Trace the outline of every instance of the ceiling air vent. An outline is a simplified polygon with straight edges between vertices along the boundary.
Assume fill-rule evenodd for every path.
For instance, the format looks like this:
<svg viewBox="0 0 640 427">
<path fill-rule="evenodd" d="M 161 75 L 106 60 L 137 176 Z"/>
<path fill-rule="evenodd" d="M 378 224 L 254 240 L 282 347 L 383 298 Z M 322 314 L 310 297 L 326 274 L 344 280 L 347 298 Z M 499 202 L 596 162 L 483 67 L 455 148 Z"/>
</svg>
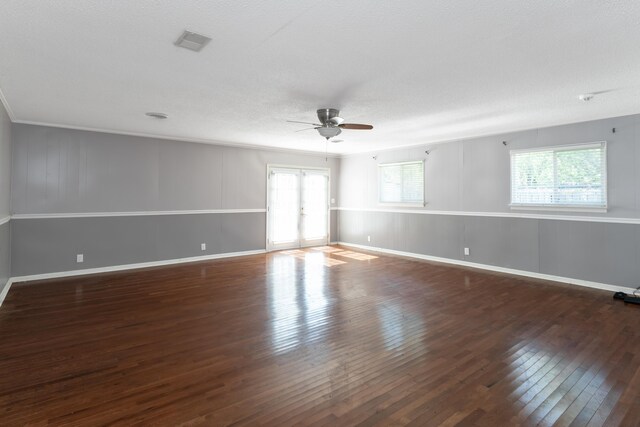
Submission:
<svg viewBox="0 0 640 427">
<path fill-rule="evenodd" d="M 211 38 L 205 36 L 200 34 L 188 31 L 184 31 L 182 35 L 178 39 L 175 43 L 176 46 L 198 52 L 211 41 Z"/>
</svg>

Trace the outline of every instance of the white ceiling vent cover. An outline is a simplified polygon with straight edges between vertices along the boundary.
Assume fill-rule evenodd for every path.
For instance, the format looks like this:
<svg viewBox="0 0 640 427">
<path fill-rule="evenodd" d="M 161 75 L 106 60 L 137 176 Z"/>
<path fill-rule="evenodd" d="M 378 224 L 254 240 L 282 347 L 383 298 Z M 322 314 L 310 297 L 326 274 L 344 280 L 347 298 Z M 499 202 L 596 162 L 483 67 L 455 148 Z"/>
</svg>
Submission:
<svg viewBox="0 0 640 427">
<path fill-rule="evenodd" d="M 188 31 L 184 31 L 182 35 L 178 39 L 175 43 L 176 46 L 198 52 L 211 41 L 211 38 L 205 36 L 200 34 Z"/>
</svg>

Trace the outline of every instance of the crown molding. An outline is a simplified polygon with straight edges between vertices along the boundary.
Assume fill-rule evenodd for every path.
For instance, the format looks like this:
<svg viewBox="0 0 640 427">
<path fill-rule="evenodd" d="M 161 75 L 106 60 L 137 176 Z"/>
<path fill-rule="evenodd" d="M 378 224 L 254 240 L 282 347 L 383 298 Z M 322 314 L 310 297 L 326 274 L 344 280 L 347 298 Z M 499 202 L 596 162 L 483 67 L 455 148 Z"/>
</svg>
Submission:
<svg viewBox="0 0 640 427">
<path fill-rule="evenodd" d="M 121 135 L 145 138 L 195 143 L 218 146 L 277 152 L 310 156 L 324 158 L 328 157 L 333 158 L 338 158 L 342 155 L 334 153 L 325 153 L 321 151 L 302 150 L 291 148 L 269 146 L 227 141 L 220 141 L 202 138 L 193 138 L 161 135 L 141 132 L 131 132 L 108 129 L 72 125 L 60 124 L 46 122 L 12 119 L 12 123 L 19 124 L 48 127 L 102 133 L 114 135 Z"/>
<path fill-rule="evenodd" d="M 2 88 L 0 88 L 0 101 L 4 107 L 11 121 L 15 123 L 16 121 L 15 115 L 12 110 L 8 103 L 7 99 L 2 90 Z"/>
</svg>

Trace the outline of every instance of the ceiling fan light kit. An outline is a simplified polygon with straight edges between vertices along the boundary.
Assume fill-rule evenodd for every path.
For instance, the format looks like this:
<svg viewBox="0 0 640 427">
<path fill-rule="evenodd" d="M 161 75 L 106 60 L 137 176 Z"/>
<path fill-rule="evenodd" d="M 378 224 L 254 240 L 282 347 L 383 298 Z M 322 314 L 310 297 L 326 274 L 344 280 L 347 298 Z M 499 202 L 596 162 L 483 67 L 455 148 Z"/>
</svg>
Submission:
<svg viewBox="0 0 640 427">
<path fill-rule="evenodd" d="M 319 134 L 327 139 L 334 137 L 340 134 L 343 131 L 338 127 L 323 127 L 325 126 L 316 128 Z"/>
<path fill-rule="evenodd" d="M 317 110 L 317 114 L 320 124 L 315 123 L 295 121 L 287 121 L 293 123 L 300 123 L 313 125 L 313 128 L 303 129 L 295 132 L 313 129 L 317 130 L 320 135 L 328 140 L 340 134 L 343 129 L 356 130 L 369 130 L 373 129 L 373 125 L 364 124 L 344 123 L 344 119 L 339 116 L 340 112 L 338 109 L 332 108 L 322 108 Z M 335 141 L 336 142 L 340 142 L 343 140 Z"/>
</svg>

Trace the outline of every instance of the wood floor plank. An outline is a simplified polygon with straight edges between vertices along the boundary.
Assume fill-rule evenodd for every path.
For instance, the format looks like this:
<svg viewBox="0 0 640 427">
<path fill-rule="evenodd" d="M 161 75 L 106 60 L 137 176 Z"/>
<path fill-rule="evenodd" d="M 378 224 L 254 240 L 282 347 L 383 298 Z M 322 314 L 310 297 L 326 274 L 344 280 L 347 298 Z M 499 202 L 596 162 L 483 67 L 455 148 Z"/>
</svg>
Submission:
<svg viewBox="0 0 640 427">
<path fill-rule="evenodd" d="M 180 265 L 13 285 L 0 311 L 0 425 L 129 425 L 174 425 L 178 426 L 241 425 L 387 426 L 392 425 L 440 426 L 577 425 L 639 426 L 640 418 L 640 308 L 612 300 L 611 293 L 513 276 L 336 247 L 323 247 Z"/>
</svg>

